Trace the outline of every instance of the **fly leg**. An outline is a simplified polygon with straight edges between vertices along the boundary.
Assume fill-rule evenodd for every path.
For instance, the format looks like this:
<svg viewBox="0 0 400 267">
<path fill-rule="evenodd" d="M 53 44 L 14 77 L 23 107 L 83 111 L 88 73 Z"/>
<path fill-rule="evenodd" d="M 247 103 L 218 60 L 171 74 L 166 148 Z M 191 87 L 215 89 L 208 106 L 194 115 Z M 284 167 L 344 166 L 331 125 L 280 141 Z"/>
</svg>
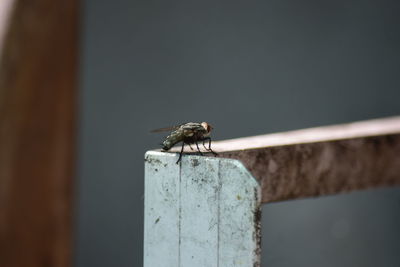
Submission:
<svg viewBox="0 0 400 267">
<path fill-rule="evenodd" d="M 177 165 L 179 163 L 182 157 L 183 152 L 184 148 L 184 144 L 186 143 L 182 142 L 182 145 L 179 157 L 176 163 Z"/>
<path fill-rule="evenodd" d="M 211 138 L 209 137 L 205 137 L 203 140 L 203 146 L 207 149 L 205 150 L 207 150 L 213 153 L 215 156 L 218 155 L 218 154 L 211 149 Z M 206 140 L 210 141 L 209 142 L 209 146 L 210 147 L 206 148 L 205 143 Z"/>
<path fill-rule="evenodd" d="M 201 152 L 199 147 L 198 144 L 197 140 L 195 140 L 195 142 L 197 149 L 201 156 L 202 155 L 203 157 L 203 153 Z"/>
<path fill-rule="evenodd" d="M 206 142 L 207 138 L 205 138 L 201 141 L 203 141 L 203 146 L 206 150 L 210 150 L 205 146 L 205 140 Z"/>
<path fill-rule="evenodd" d="M 192 151 L 194 150 L 191 146 L 191 144 L 189 143 L 187 143 Z"/>
</svg>

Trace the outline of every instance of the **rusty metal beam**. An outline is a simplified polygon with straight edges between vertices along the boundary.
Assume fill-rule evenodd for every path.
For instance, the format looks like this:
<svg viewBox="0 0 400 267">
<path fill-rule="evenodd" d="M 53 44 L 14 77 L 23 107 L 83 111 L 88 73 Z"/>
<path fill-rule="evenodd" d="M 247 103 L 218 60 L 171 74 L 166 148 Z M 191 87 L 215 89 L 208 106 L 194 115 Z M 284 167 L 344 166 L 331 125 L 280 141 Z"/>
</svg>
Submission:
<svg viewBox="0 0 400 267">
<path fill-rule="evenodd" d="M 391 117 L 347 124 L 307 129 L 288 132 L 227 140 L 213 143 L 213 149 L 219 153 L 219 157 L 239 159 L 253 175 L 260 181 L 262 188 L 262 203 L 333 194 L 377 187 L 400 185 L 400 117 Z"/>
</svg>

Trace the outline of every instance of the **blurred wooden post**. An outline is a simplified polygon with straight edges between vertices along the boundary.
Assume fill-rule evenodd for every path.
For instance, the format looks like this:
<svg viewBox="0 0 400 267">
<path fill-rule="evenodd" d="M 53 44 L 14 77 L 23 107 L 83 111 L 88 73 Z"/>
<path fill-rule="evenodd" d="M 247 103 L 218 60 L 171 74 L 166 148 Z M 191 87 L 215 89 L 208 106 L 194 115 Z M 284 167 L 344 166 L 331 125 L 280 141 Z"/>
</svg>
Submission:
<svg viewBox="0 0 400 267">
<path fill-rule="evenodd" d="M 56 266 L 63 267 L 71 266 L 72 234 L 72 201 L 75 122 L 78 43 L 78 0 L 3 0 L 0 5 L 0 174 L 0 266 L 11 267 Z"/>
<path fill-rule="evenodd" d="M 260 266 L 261 249 L 260 244 L 260 205 L 263 203 L 308 197 L 313 197 L 378 187 L 400 185 L 400 116 L 341 125 L 322 127 L 282 133 L 226 140 L 213 143 L 213 149 L 219 153 L 218 158 L 184 155 L 180 164 L 175 164 L 179 154 L 150 151 L 146 153 L 145 164 L 145 199 L 144 266 L 186 267 L 225 266 Z M 174 148 L 171 152 L 178 152 L 179 148 Z"/>
</svg>

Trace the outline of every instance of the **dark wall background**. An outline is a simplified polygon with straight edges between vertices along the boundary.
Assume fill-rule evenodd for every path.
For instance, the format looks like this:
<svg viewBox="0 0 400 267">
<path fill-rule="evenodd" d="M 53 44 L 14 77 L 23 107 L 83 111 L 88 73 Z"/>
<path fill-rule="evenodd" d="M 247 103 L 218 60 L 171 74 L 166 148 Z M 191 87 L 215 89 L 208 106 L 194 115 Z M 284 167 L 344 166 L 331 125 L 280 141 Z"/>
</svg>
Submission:
<svg viewBox="0 0 400 267">
<path fill-rule="evenodd" d="M 143 192 L 143 156 L 145 151 L 157 147 L 164 136 L 149 134 L 149 130 L 188 121 L 208 121 L 215 127 L 213 135 L 215 139 L 231 138 L 388 116 L 400 114 L 400 15 L 400 1 L 366 1 L 346 0 L 324 1 L 271 0 L 267 1 L 143 1 L 121 0 L 110 1 L 86 0 L 84 4 L 82 39 L 80 148 L 78 194 L 78 211 L 75 265 L 79 267 L 97 266 L 142 266 Z M 400 188 L 393 188 L 322 198 L 270 204 L 263 208 L 263 266 L 400 266 Z"/>
</svg>

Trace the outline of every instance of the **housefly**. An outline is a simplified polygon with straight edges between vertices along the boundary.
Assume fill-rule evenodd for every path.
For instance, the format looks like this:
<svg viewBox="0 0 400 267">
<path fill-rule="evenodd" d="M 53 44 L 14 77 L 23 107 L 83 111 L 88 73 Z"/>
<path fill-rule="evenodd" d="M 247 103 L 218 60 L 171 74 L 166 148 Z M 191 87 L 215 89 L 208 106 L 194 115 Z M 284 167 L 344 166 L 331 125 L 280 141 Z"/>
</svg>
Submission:
<svg viewBox="0 0 400 267">
<path fill-rule="evenodd" d="M 199 153 L 203 155 L 199 147 L 198 142 L 203 142 L 203 146 L 207 151 L 216 155 L 218 154 L 211 149 L 211 142 L 210 133 L 213 128 L 211 125 L 206 122 L 198 123 L 191 122 L 171 127 L 156 129 L 151 132 L 156 132 L 171 131 L 162 144 L 162 151 L 167 151 L 171 149 L 176 143 L 182 142 L 182 145 L 178 161 L 175 163 L 178 164 L 181 159 L 183 152 L 185 144 L 189 145 L 190 149 L 193 149 L 190 144 L 195 144 Z M 207 140 L 208 142 L 208 148 L 204 145 Z"/>
</svg>

